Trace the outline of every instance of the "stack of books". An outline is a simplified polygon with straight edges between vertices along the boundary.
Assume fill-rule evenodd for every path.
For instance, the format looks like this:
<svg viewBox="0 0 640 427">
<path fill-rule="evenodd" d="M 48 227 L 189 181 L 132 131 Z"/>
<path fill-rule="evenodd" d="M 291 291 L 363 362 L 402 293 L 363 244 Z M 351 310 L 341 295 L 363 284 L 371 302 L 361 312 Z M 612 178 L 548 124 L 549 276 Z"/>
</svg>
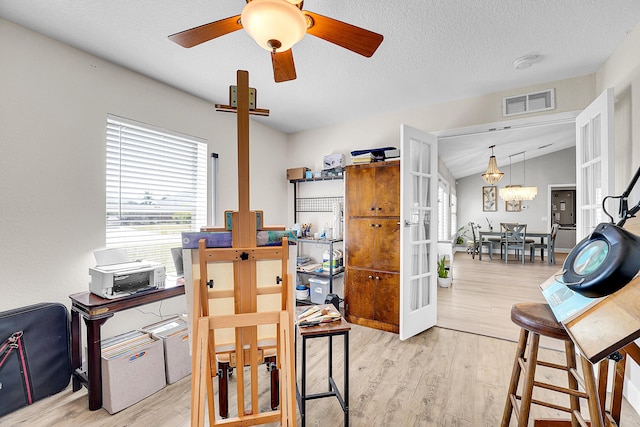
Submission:
<svg viewBox="0 0 640 427">
<path fill-rule="evenodd" d="M 351 152 L 351 158 L 352 164 L 365 164 L 373 162 L 389 160 L 391 159 L 395 160 L 400 158 L 400 154 L 399 150 L 394 147 L 381 147 L 383 148 L 378 148 L 359 150 Z"/>
<path fill-rule="evenodd" d="M 139 331 L 133 331 L 110 338 L 101 341 L 102 357 L 107 360 L 115 358 L 125 353 L 147 345 L 155 341 L 149 334 Z"/>
<path fill-rule="evenodd" d="M 351 159 L 352 164 L 365 164 L 370 163 L 374 161 L 374 155 L 370 152 L 366 152 L 368 153 L 364 153 L 355 155 L 352 154 Z"/>
</svg>

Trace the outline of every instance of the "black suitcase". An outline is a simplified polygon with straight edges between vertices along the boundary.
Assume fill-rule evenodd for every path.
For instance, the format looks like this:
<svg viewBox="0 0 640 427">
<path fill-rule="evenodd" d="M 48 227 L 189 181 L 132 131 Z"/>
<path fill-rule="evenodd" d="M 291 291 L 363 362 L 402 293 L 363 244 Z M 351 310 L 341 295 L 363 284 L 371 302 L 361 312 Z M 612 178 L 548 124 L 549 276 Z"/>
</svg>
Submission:
<svg viewBox="0 0 640 427">
<path fill-rule="evenodd" d="M 57 303 L 42 303 L 0 313 L 0 417 L 43 398 L 59 392 L 67 387 L 71 378 L 70 343 L 70 326 L 68 310 L 64 305 Z"/>
</svg>

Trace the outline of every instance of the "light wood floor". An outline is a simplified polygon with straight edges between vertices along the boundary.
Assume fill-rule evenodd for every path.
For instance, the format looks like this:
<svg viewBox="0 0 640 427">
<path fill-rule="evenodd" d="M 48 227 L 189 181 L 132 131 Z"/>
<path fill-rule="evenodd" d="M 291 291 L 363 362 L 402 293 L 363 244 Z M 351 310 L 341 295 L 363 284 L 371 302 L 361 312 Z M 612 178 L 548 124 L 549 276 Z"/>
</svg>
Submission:
<svg viewBox="0 0 640 427">
<path fill-rule="evenodd" d="M 481 262 L 477 256 L 473 260 L 470 254 L 458 252 L 454 255 L 453 272 L 453 283 L 451 288 L 438 288 L 438 326 L 478 334 L 514 341 L 518 340 L 519 328 L 510 321 L 510 311 L 513 304 L 520 302 L 546 302 L 538 285 L 561 270 L 566 254 L 556 254 L 556 264 L 550 265 L 536 257 L 533 263 L 526 261 L 524 265 L 511 256 L 507 264 L 497 255 L 492 261 L 485 253 Z M 542 345 L 558 349 L 564 348 L 557 340 L 543 340 Z"/>
<path fill-rule="evenodd" d="M 468 254 L 457 253 L 454 264 L 454 284 L 452 288 L 439 290 L 439 317 L 443 327 L 435 327 L 403 342 L 395 334 L 353 325 L 350 335 L 350 388 L 349 393 L 350 425 L 354 427 L 421 426 L 495 427 L 500 424 L 516 343 L 512 342 L 509 311 L 512 302 L 534 300 L 540 296 L 536 286 L 561 266 L 549 267 L 539 262 L 523 266 L 510 262 L 506 267 L 498 261 L 472 260 Z M 90 427 L 133 426 L 189 426 L 190 378 L 188 377 L 112 416 L 103 409 L 91 413 L 87 408 L 87 395 L 85 389 L 73 394 L 70 389 L 1 418 L 0 426 L 86 426 Z M 311 392 L 326 391 L 326 339 L 309 340 L 308 355 L 308 382 Z M 312 400 L 307 403 L 307 426 L 329 427 L 342 426 L 342 413 L 336 398 Z M 334 340 L 334 378 L 341 389 L 343 377 L 341 337 Z M 624 402 L 621 427 L 640 427 L 640 417 Z M 564 414 L 548 409 L 532 406 L 532 417 L 564 418 Z M 268 406 L 268 373 L 260 368 L 261 382 L 266 386 L 260 398 L 261 406 Z M 550 349 L 541 349 L 541 359 L 560 362 L 564 354 Z M 547 380 L 564 384 L 566 376 L 546 369 L 543 373 Z M 548 392 L 536 395 L 566 405 L 563 400 Z M 230 380 L 230 390 L 235 379 L 235 374 Z M 496 339 L 490 335 L 501 336 L 508 339 Z M 473 331 L 468 334 L 455 329 Z"/>
</svg>

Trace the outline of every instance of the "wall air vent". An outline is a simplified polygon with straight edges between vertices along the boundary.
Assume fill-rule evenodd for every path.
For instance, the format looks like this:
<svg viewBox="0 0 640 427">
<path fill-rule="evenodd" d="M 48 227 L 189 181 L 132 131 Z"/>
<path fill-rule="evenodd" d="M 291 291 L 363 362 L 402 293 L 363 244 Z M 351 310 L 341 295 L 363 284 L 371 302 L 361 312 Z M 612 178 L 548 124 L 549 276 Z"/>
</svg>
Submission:
<svg viewBox="0 0 640 427">
<path fill-rule="evenodd" d="M 544 91 L 503 98 L 503 117 L 536 112 L 555 109 L 555 100 L 554 89 L 549 89 Z"/>
</svg>

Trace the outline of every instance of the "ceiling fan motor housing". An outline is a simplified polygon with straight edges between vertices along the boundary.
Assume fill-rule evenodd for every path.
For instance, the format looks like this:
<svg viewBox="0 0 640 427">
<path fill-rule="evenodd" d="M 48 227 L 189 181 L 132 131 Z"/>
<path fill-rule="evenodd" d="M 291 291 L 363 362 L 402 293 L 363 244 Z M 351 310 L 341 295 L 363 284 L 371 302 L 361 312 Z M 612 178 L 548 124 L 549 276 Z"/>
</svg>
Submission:
<svg viewBox="0 0 640 427">
<path fill-rule="evenodd" d="M 563 268 L 563 279 L 566 285 L 572 290 L 590 298 L 602 297 L 615 292 L 623 287 L 634 278 L 640 269 L 640 238 L 635 235 L 612 223 L 600 223 L 591 234 L 575 246 L 566 258 Z"/>
</svg>

